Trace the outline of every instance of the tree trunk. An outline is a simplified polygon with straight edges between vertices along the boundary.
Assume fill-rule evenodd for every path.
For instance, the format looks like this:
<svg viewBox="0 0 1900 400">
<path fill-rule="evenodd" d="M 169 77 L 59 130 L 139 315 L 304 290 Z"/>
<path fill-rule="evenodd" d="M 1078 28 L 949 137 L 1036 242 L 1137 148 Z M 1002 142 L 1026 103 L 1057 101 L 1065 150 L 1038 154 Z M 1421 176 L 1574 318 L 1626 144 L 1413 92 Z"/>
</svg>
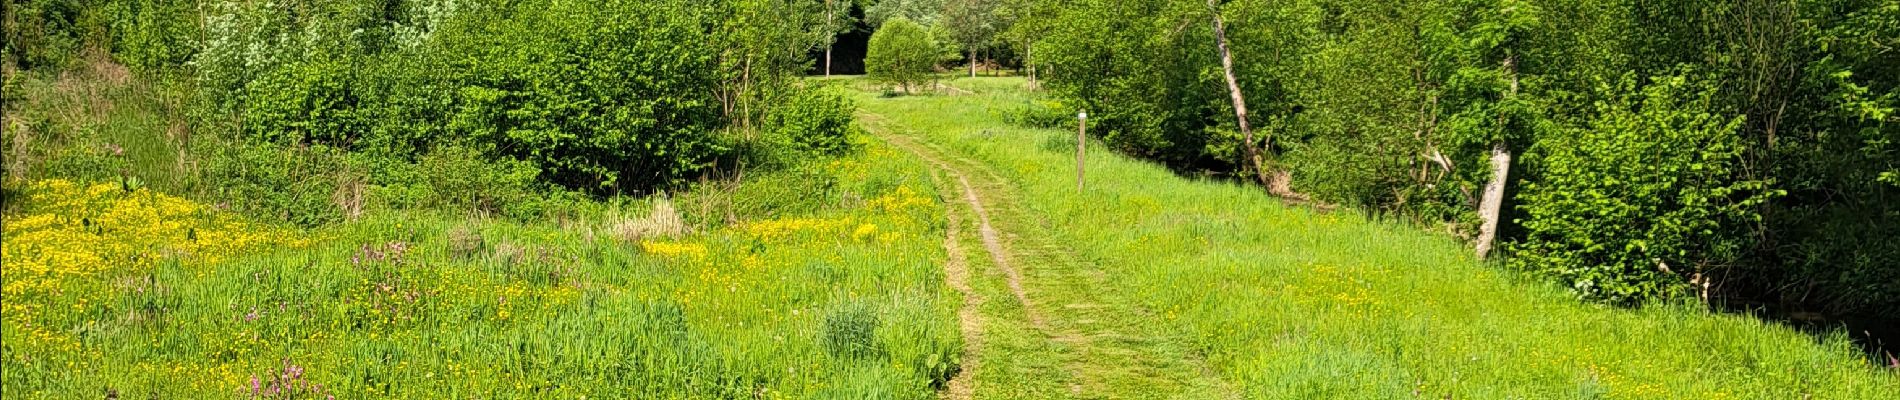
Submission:
<svg viewBox="0 0 1900 400">
<path fill-rule="evenodd" d="M 1494 246 L 1498 227 L 1502 217 L 1503 204 L 1513 155 L 1508 145 L 1503 138 L 1494 140 L 1490 156 L 1490 161 L 1493 171 L 1491 180 L 1485 186 L 1480 204 L 1479 211 L 1482 222 L 1475 249 L 1478 259 L 1486 259 Z M 1509 78 L 1509 90 L 1505 95 L 1505 99 L 1512 99 L 1517 96 L 1519 89 L 1519 82 L 1515 67 L 1514 57 L 1507 57 L 1502 64 Z"/>
<path fill-rule="evenodd" d="M 1490 157 L 1490 161 L 1493 172 L 1491 179 L 1486 185 L 1483 192 L 1479 211 L 1482 221 L 1481 229 L 1476 246 L 1476 253 L 1479 259 L 1487 258 L 1493 247 L 1499 224 L 1510 167 L 1513 155 L 1506 143 L 1501 140 L 1493 143 Z"/>
<path fill-rule="evenodd" d="M 1219 7 L 1219 0 L 1208 0 L 1208 7 L 1212 17 L 1213 31 L 1219 52 L 1223 70 L 1232 101 L 1239 128 L 1243 135 L 1243 148 L 1253 170 L 1261 184 L 1271 188 L 1276 186 L 1265 167 L 1259 151 L 1255 146 L 1255 139 L 1248 120 L 1244 97 L 1238 83 L 1231 55 L 1224 32 L 1224 26 Z"/>
<path fill-rule="evenodd" d="M 976 75 L 977 59 L 976 51 L 973 46 L 969 51 L 969 60 L 970 77 L 975 79 Z"/>
<path fill-rule="evenodd" d="M 826 34 L 830 37 L 826 44 L 824 58 L 824 77 L 831 77 L 832 50 L 834 46 L 837 34 L 836 29 L 832 26 L 835 22 L 834 10 L 832 6 L 832 0 L 826 0 L 824 5 L 826 9 L 826 15 L 827 19 L 825 27 L 827 30 Z"/>
<path fill-rule="evenodd" d="M 1031 91 L 1038 89 L 1036 70 L 1033 57 L 1033 42 L 1025 44 L 1025 49 L 1023 57 L 1023 65 L 1027 71 L 1028 87 Z"/>
</svg>

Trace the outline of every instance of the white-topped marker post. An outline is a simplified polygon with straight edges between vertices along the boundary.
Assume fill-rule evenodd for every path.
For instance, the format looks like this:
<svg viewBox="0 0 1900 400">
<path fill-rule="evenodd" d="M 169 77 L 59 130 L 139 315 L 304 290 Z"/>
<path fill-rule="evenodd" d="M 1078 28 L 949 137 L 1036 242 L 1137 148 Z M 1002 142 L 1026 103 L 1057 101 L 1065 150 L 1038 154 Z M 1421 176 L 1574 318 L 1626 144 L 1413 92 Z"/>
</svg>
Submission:
<svg viewBox="0 0 1900 400">
<path fill-rule="evenodd" d="M 1077 182 L 1078 192 L 1084 191 L 1084 175 L 1085 157 L 1086 135 L 1086 123 L 1088 115 L 1085 110 L 1078 112 L 1077 161 Z"/>
</svg>

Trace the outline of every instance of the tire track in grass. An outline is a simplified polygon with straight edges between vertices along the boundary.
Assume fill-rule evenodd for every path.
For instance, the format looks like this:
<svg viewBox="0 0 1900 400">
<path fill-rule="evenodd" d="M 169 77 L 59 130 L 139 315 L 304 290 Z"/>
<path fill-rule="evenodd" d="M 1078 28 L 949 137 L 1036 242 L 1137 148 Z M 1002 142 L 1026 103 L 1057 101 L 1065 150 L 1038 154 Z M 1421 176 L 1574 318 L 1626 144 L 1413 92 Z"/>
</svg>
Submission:
<svg viewBox="0 0 1900 400">
<path fill-rule="evenodd" d="M 996 385 L 987 393 L 1001 393 L 1008 397 L 1047 398 L 1052 393 L 1033 386 L 1041 383 L 1072 381 L 1072 368 L 1063 368 L 1066 376 L 1050 376 L 1043 366 L 1025 362 L 1022 352 L 1041 356 L 1055 356 L 1048 350 L 1047 338 L 1055 332 L 1048 328 L 1042 313 L 1034 306 L 1023 287 L 1021 273 L 1012 266 L 1002 243 L 1002 234 L 992 225 L 988 209 L 967 175 L 906 137 L 879 134 L 887 143 L 911 153 L 932 167 L 931 175 L 943 188 L 960 191 L 962 195 L 955 201 L 946 201 L 946 249 L 950 259 L 946 266 L 946 276 L 953 288 L 963 293 L 965 300 L 959 312 L 965 343 L 963 362 L 958 373 L 945 384 L 944 398 L 957 400 L 976 398 L 984 378 L 1022 378 Z M 990 310 L 982 294 L 971 282 L 972 272 L 962 244 L 963 236 L 974 228 L 994 270 L 1001 275 L 1009 296 L 1016 299 L 1021 310 Z M 986 371 L 985 357 L 993 355 L 986 346 L 992 333 L 997 334 L 1002 349 L 995 349 L 999 364 Z M 869 128 L 881 119 L 874 115 L 864 115 L 860 117 Z M 973 228 L 962 216 L 961 212 L 969 212 L 977 224 Z M 1079 391 L 1079 385 L 1069 382 L 1065 395 Z M 1040 376 L 1020 376 L 1015 374 L 1027 371 L 1041 372 Z M 986 329 L 991 320 L 1000 323 L 997 330 Z M 983 315 L 987 309 L 998 318 L 986 319 Z M 1026 326 L 1007 326 L 1012 321 Z M 1050 357 L 1034 357 L 1046 361 Z M 1029 335 L 1021 334 L 1027 328 Z"/>
<path fill-rule="evenodd" d="M 1082 261 L 1064 246 L 1040 233 L 1048 229 L 1033 222 L 1045 222 L 1011 201 L 1006 180 L 985 166 L 917 138 L 883 129 L 872 129 L 891 144 L 917 155 L 963 190 L 962 205 L 974 214 L 982 243 L 995 267 L 1002 271 L 1011 295 L 1022 305 L 1021 316 L 996 315 L 997 320 L 1024 319 L 1038 337 L 1029 339 L 1057 348 L 1062 368 L 1069 374 L 1064 395 L 1080 398 L 1235 398 L 1235 392 L 1179 344 L 1151 331 L 1153 315 L 1113 292 L 1109 275 L 1099 268 Z M 1015 377 L 964 373 L 957 378 L 963 380 L 1001 379 L 1014 381 Z M 955 399 L 978 391 L 962 392 L 955 379 L 946 394 Z M 969 370 L 976 370 L 985 351 L 965 351 L 972 356 Z M 863 119 L 868 126 L 882 128 L 883 119 L 873 114 Z M 991 217 L 1010 223 L 1011 232 L 999 231 Z M 1013 393 L 981 392 L 1000 397 L 1033 397 Z M 952 232 L 967 224 L 952 218 Z M 972 184 L 971 175 L 989 180 Z M 985 198 L 989 199 L 996 208 L 986 207 Z M 1009 364 L 1019 360 L 996 360 Z M 994 328 L 985 332 L 1001 333 Z"/>
<path fill-rule="evenodd" d="M 972 372 L 980 368 L 979 350 L 983 347 L 982 317 L 978 311 L 983 305 L 982 297 L 970 286 L 967 257 L 961 246 L 961 234 L 965 228 L 960 213 L 947 209 L 945 213 L 947 224 L 944 246 L 948 257 L 945 267 L 946 282 L 964 298 L 958 311 L 959 329 L 964 341 L 959 372 L 946 383 L 944 399 L 967 400 L 973 397 L 975 386 Z M 930 175 L 940 181 L 939 171 L 932 171 Z"/>
</svg>

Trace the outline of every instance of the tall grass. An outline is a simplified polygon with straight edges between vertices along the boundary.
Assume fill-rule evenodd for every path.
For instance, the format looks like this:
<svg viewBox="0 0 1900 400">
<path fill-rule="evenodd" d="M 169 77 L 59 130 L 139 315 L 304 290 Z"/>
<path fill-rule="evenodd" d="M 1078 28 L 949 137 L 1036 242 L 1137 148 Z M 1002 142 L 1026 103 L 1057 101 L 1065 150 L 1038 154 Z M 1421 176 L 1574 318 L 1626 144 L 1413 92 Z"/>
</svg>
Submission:
<svg viewBox="0 0 1900 400">
<path fill-rule="evenodd" d="M 239 219 L 202 204 L 144 220 L 101 219 L 101 214 L 152 214 L 123 198 L 142 196 L 188 205 L 184 199 L 109 183 L 80 191 L 88 205 L 70 206 L 25 182 L 5 215 L 5 307 L 0 372 L 8 398 L 156 397 L 161 398 L 366 398 L 929 398 L 954 367 L 961 342 L 954 325 L 956 300 L 942 282 L 941 209 L 920 164 L 876 145 L 850 156 L 752 177 L 729 190 L 687 192 L 675 198 L 686 221 L 720 221 L 688 234 L 674 225 L 632 236 L 605 210 L 575 220 L 522 223 L 426 213 L 372 213 L 355 222 L 307 231 Z M 80 271 L 24 269 L 18 260 L 43 254 L 82 254 L 114 268 Z M 190 244 L 227 239 L 216 232 L 248 232 L 297 242 L 295 247 L 257 241 L 207 257 Z M 79 237 L 91 243 L 134 243 L 103 248 L 46 241 L 50 237 Z M 621 215 L 652 215 L 655 201 L 627 204 Z"/>
<path fill-rule="evenodd" d="M 96 180 L 113 180 L 129 176 L 139 183 L 175 193 L 195 189 L 198 183 L 187 153 L 193 131 L 182 115 L 187 95 L 174 87 L 167 87 L 138 79 L 126 68 L 101 55 L 91 55 L 85 65 L 56 75 L 33 73 L 12 77 L 5 107 L 6 167 L 10 178 L 78 177 Z"/>
<path fill-rule="evenodd" d="M 1004 117 L 1033 100 L 1017 78 L 955 80 L 976 95 L 884 98 L 866 90 L 859 98 L 867 112 L 882 116 L 891 128 L 915 135 L 976 161 L 1014 184 L 1011 190 L 1050 225 L 1050 233 L 1113 276 L 1110 289 L 1132 294 L 1171 331 L 1190 338 L 1219 375 L 1240 387 L 1249 398 L 1782 398 L 1877 399 L 1900 394 L 1900 377 L 1869 364 L 1842 334 L 1819 338 L 1744 315 L 1710 313 L 1689 305 L 1656 305 L 1633 310 L 1582 303 L 1560 287 L 1521 279 L 1474 260 L 1464 243 L 1408 226 L 1374 221 L 1348 210 L 1328 213 L 1283 206 L 1252 186 L 1182 178 L 1161 167 L 1090 147 L 1086 192 L 1075 190 L 1073 145 L 1046 145 L 1073 137 L 1073 130 L 1025 129 L 1006 123 Z"/>
</svg>

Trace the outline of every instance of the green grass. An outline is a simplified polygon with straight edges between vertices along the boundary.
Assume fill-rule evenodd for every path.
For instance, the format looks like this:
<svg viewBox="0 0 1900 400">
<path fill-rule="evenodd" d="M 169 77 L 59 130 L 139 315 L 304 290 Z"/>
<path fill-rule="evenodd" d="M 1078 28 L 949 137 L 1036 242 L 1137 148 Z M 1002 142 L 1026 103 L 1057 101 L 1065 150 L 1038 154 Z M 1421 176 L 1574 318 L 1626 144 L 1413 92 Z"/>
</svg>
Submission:
<svg viewBox="0 0 1900 400">
<path fill-rule="evenodd" d="M 1900 393 L 1900 377 L 1869 365 L 1840 334 L 1821 339 L 1757 319 L 1670 305 L 1628 310 L 1582 303 L 1556 287 L 1517 277 L 1471 259 L 1465 244 L 1403 225 L 1369 220 L 1349 211 L 1322 213 L 1283 206 L 1249 186 L 1181 178 L 1160 167 L 1090 147 L 1088 192 L 1074 191 L 1072 131 L 1011 127 L 1001 117 L 1036 99 L 1016 77 L 949 80 L 972 94 L 886 97 L 867 87 L 859 96 L 869 127 L 933 152 L 972 181 L 1023 280 L 1028 302 L 1019 302 L 973 231 L 948 225 L 946 217 L 975 222 L 975 211 L 955 205 L 963 189 L 947 172 L 883 141 L 869 141 L 859 153 L 698 186 L 671 199 L 693 233 L 630 238 L 626 233 L 668 223 L 656 199 L 577 203 L 557 220 L 520 222 L 433 212 L 374 210 L 365 219 L 306 231 L 242 217 L 160 193 L 189 194 L 192 174 L 181 170 L 164 103 L 147 88 L 114 89 L 101 97 L 44 82 L 30 83 L 28 117 L 52 139 L 24 148 L 46 166 L 27 179 L 68 177 L 104 183 L 55 193 L 37 181 L 8 180 L 0 281 L 0 377 L 8 398 L 248 398 L 254 376 L 267 388 L 273 377 L 300 370 L 299 387 L 347 398 L 933 398 L 960 364 L 972 364 L 976 398 L 1779 398 L 1864 399 Z M 956 318 L 962 299 L 945 284 L 943 235 L 958 228 L 985 324 L 968 361 Z M 106 170 L 148 177 L 145 191 L 126 191 Z M 96 147 L 119 144 L 128 154 L 106 158 Z"/>
<path fill-rule="evenodd" d="M 242 247 L 222 261 L 190 250 L 189 242 L 220 240 L 223 230 L 258 232 L 267 226 L 198 221 L 220 213 L 167 196 L 154 208 L 177 226 L 103 215 L 126 211 L 137 216 L 148 193 L 124 194 L 107 184 L 89 206 L 65 207 L 60 199 L 37 197 L 29 186 L 7 210 L 4 349 L 0 364 L 8 398 L 85 398 L 115 393 L 130 398 L 247 398 L 254 378 L 268 391 L 272 377 L 301 369 L 298 386 L 345 398 L 928 398 L 953 369 L 961 343 L 954 322 L 957 299 L 943 284 L 940 213 L 931 184 L 917 163 L 873 142 L 855 155 L 750 177 L 736 186 L 716 182 L 673 201 L 692 220 L 733 220 L 675 238 L 618 236 L 622 222 L 645 223 L 650 201 L 602 208 L 579 220 L 521 223 L 418 212 L 374 214 L 363 220 L 290 235 L 304 238 L 302 248 Z M 95 253 L 110 267 L 94 271 L 63 272 L 64 252 Z M 52 272 L 30 268 L 45 256 Z M 129 246 L 86 246 L 73 243 L 137 243 Z"/>
<path fill-rule="evenodd" d="M 1090 147 L 1087 192 L 1075 191 L 1073 131 L 1028 129 L 1007 125 L 1001 116 L 1031 101 L 1018 79 L 978 79 L 951 81 L 976 95 L 881 98 L 867 89 L 858 101 L 893 134 L 910 136 L 965 159 L 972 173 L 999 175 L 1005 183 L 994 191 L 1023 210 L 1005 213 L 1025 236 L 1047 237 L 1015 240 L 1018 248 L 1053 242 L 1105 274 L 1095 298 L 1126 301 L 1134 326 L 1156 326 L 1155 340 L 1133 346 L 1157 354 L 1174 354 L 1165 347 L 1182 344 L 1247 398 L 1782 398 L 1873 399 L 1900 394 L 1900 377 L 1870 365 L 1842 334 L 1819 339 L 1790 328 L 1741 315 L 1709 313 L 1690 306 L 1661 305 L 1629 310 L 1582 303 L 1560 288 L 1520 278 L 1474 260 L 1466 244 L 1405 225 L 1370 220 L 1352 211 L 1325 213 L 1282 206 L 1254 187 L 1181 178 L 1158 166 Z M 1101 397 L 1149 398 L 1176 393 L 1153 386 L 1146 389 L 1114 387 Z M 1071 277 L 1037 278 L 1031 273 L 1029 286 L 1063 287 Z M 984 360 L 1040 357 L 1031 345 L 1018 354 L 996 354 Z M 1026 378 L 989 376 L 999 386 Z M 1083 369 L 1127 368 L 1115 365 L 1090 365 Z"/>
<path fill-rule="evenodd" d="M 138 178 L 144 185 L 174 193 L 198 189 L 193 165 L 180 161 L 191 138 L 191 128 L 181 117 L 182 96 L 172 88 L 157 85 L 132 77 L 124 67 L 108 62 L 93 62 L 86 67 L 55 76 L 27 73 L 6 96 L 20 100 L 6 105 L 7 167 L 10 175 L 27 179 L 53 177 L 82 178 L 92 180 L 116 180 L 122 175 Z"/>
</svg>

